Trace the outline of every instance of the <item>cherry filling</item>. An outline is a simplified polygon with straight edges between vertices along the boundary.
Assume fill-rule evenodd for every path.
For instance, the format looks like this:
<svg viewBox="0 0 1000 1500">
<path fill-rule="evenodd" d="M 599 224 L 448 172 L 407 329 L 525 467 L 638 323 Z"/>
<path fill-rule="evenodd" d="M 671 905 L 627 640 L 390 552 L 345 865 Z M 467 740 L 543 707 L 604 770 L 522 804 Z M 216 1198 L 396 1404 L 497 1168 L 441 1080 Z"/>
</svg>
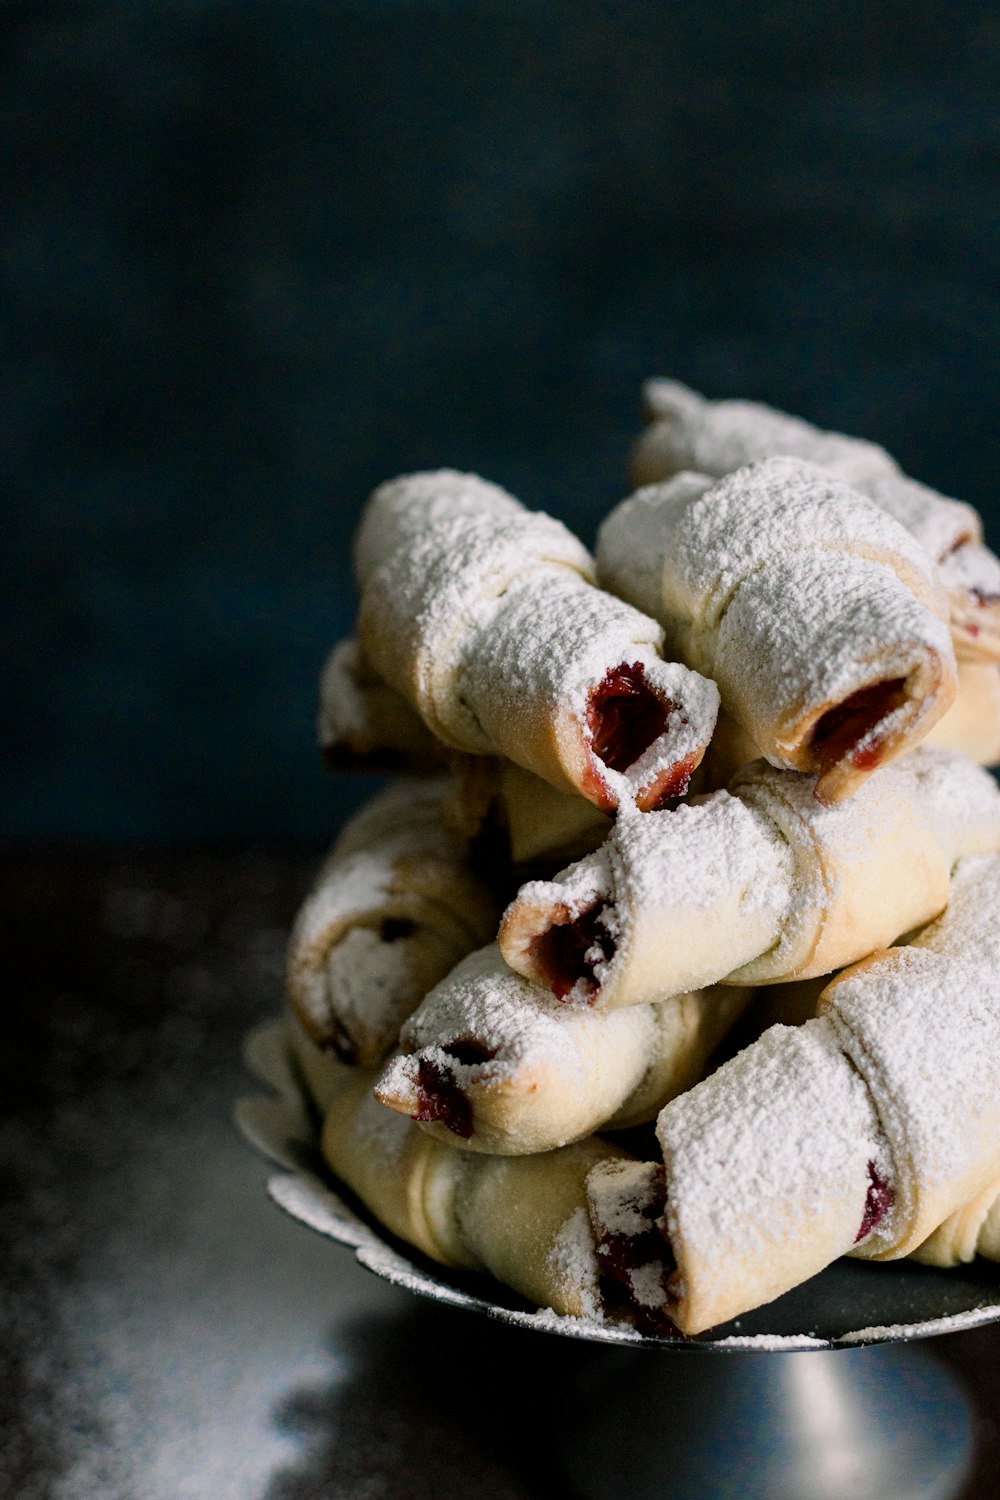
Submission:
<svg viewBox="0 0 1000 1500">
<path fill-rule="evenodd" d="M 418 1064 L 416 1090 L 418 1099 L 417 1108 L 412 1118 L 419 1121 L 442 1123 L 452 1132 L 464 1139 L 470 1139 L 474 1130 L 473 1110 L 468 1096 L 448 1067 L 431 1058 L 421 1058 Z M 458 1064 L 471 1065 L 491 1060 L 496 1054 L 494 1050 L 472 1038 L 461 1038 L 444 1045 L 439 1049 Z"/>
<path fill-rule="evenodd" d="M 859 690 L 821 716 L 812 733 L 811 742 L 822 775 L 846 758 L 860 770 L 873 769 L 880 761 L 884 748 L 884 737 L 874 732 L 879 724 L 907 701 L 906 678 L 897 678 L 871 684 Z"/>
<path fill-rule="evenodd" d="M 629 1311 L 640 1331 L 664 1337 L 685 1338 L 660 1307 L 653 1307 L 635 1297 L 632 1279 L 633 1274 L 653 1265 L 664 1286 L 664 1299 L 668 1301 L 667 1277 L 677 1267 L 670 1244 L 660 1225 L 666 1208 L 666 1169 L 661 1166 L 655 1170 L 647 1193 L 632 1204 L 643 1226 L 633 1233 L 614 1233 L 602 1228 L 595 1236 L 595 1250 L 606 1303 L 613 1301 L 612 1289 L 623 1289 Z"/>
<path fill-rule="evenodd" d="M 892 1206 L 894 1199 L 894 1192 L 890 1184 L 883 1179 L 876 1170 L 874 1161 L 868 1161 L 869 1184 L 860 1228 L 855 1239 L 856 1244 L 868 1236 L 881 1222 Z"/>
<path fill-rule="evenodd" d="M 588 1000 L 592 1000 L 599 986 L 594 970 L 595 964 L 601 961 L 608 963 L 612 960 L 616 947 L 615 941 L 599 921 L 604 908 L 594 906 L 573 920 L 552 926 L 533 941 L 531 948 L 532 957 L 555 997 L 562 1000 L 579 984 Z"/>
<path fill-rule="evenodd" d="M 620 772 L 627 770 L 664 731 L 674 704 L 657 696 L 648 686 L 641 663 L 622 664 L 608 670 L 601 684 L 591 691 L 587 711 L 587 725 L 594 754 L 612 770 Z"/>
</svg>

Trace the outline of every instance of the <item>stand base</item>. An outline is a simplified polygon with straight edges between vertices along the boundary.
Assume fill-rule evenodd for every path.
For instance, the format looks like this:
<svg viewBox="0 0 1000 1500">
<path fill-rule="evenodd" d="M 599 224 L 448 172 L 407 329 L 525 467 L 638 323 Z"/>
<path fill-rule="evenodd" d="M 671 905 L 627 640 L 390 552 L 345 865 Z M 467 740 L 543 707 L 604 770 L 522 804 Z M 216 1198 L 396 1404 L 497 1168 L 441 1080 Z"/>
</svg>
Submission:
<svg viewBox="0 0 1000 1500">
<path fill-rule="evenodd" d="M 961 1387 L 948 1370 L 918 1346 L 903 1344 L 831 1352 L 688 1354 L 636 1358 L 634 1351 L 611 1352 L 594 1370 L 576 1409 L 579 1419 L 560 1457 L 575 1490 L 585 1500 L 730 1500 L 916 1500 L 946 1500 L 957 1493 L 969 1471 L 973 1450 L 971 1409 Z"/>
</svg>

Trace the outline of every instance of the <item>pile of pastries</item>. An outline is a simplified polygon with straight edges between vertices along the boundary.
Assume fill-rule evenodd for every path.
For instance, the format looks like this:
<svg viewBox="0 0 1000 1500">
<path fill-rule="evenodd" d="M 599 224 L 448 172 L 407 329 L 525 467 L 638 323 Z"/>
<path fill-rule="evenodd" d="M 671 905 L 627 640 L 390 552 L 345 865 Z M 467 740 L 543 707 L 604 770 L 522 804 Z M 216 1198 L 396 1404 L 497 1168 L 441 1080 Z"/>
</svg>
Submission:
<svg viewBox="0 0 1000 1500">
<path fill-rule="evenodd" d="M 883 449 L 745 401 L 709 401 L 676 382 L 656 379 L 644 388 L 648 422 L 632 454 L 635 491 L 604 519 L 593 557 L 565 526 L 478 477 L 446 470 L 397 477 L 370 496 L 356 535 L 357 635 L 335 647 L 321 676 L 320 739 L 332 766 L 393 771 L 397 777 L 345 826 L 297 918 L 288 955 L 289 1026 L 296 1058 L 323 1118 L 322 1148 L 332 1169 L 387 1229 L 442 1264 L 484 1271 L 555 1312 L 695 1335 L 776 1297 L 843 1255 L 950 1265 L 979 1253 L 1000 1260 L 1000 790 L 985 767 L 1000 761 L 1000 563 L 984 545 L 977 513 L 906 476 Z"/>
</svg>

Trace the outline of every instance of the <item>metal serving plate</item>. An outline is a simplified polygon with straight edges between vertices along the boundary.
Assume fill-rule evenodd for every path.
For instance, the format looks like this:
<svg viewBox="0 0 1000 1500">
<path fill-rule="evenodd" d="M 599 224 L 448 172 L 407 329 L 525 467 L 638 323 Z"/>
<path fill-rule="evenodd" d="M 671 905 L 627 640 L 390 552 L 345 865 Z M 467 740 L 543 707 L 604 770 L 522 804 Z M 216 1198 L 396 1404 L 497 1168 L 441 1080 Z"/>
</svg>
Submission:
<svg viewBox="0 0 1000 1500">
<path fill-rule="evenodd" d="M 290 1057 L 282 1021 L 257 1028 L 246 1040 L 248 1068 L 271 1092 L 242 1099 L 235 1108 L 238 1126 L 253 1146 L 283 1169 L 268 1180 L 268 1193 L 291 1216 L 329 1238 L 352 1249 L 361 1265 L 384 1279 L 430 1299 L 473 1310 L 516 1325 L 600 1343 L 656 1345 L 675 1350 L 730 1352 L 742 1349 L 809 1350 L 888 1343 L 948 1333 L 1000 1320 L 1000 1265 L 984 1261 L 944 1271 L 904 1261 L 878 1264 L 843 1259 L 776 1301 L 693 1339 L 643 1336 L 630 1329 L 531 1309 L 521 1298 L 490 1279 L 442 1267 L 387 1233 L 335 1180 L 319 1155 L 316 1119 Z"/>
</svg>

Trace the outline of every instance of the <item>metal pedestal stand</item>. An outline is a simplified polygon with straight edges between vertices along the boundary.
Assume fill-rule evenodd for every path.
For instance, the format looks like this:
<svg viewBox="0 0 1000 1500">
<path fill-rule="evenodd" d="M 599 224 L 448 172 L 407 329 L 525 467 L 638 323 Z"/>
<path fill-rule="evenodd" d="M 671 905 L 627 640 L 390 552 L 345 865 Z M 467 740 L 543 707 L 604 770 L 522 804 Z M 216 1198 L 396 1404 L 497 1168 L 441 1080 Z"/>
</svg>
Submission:
<svg viewBox="0 0 1000 1500">
<path fill-rule="evenodd" d="M 561 1454 L 563 1467 L 581 1500 L 730 1500 L 944 1500 L 957 1494 L 971 1466 L 973 1447 L 971 1412 L 963 1391 L 949 1371 L 921 1347 L 906 1344 L 817 1352 L 733 1352 L 717 1357 L 691 1358 L 687 1351 L 645 1356 L 633 1351 L 608 1351 L 590 1374 L 588 1393 L 580 1393 L 578 1429 Z"/>
</svg>

